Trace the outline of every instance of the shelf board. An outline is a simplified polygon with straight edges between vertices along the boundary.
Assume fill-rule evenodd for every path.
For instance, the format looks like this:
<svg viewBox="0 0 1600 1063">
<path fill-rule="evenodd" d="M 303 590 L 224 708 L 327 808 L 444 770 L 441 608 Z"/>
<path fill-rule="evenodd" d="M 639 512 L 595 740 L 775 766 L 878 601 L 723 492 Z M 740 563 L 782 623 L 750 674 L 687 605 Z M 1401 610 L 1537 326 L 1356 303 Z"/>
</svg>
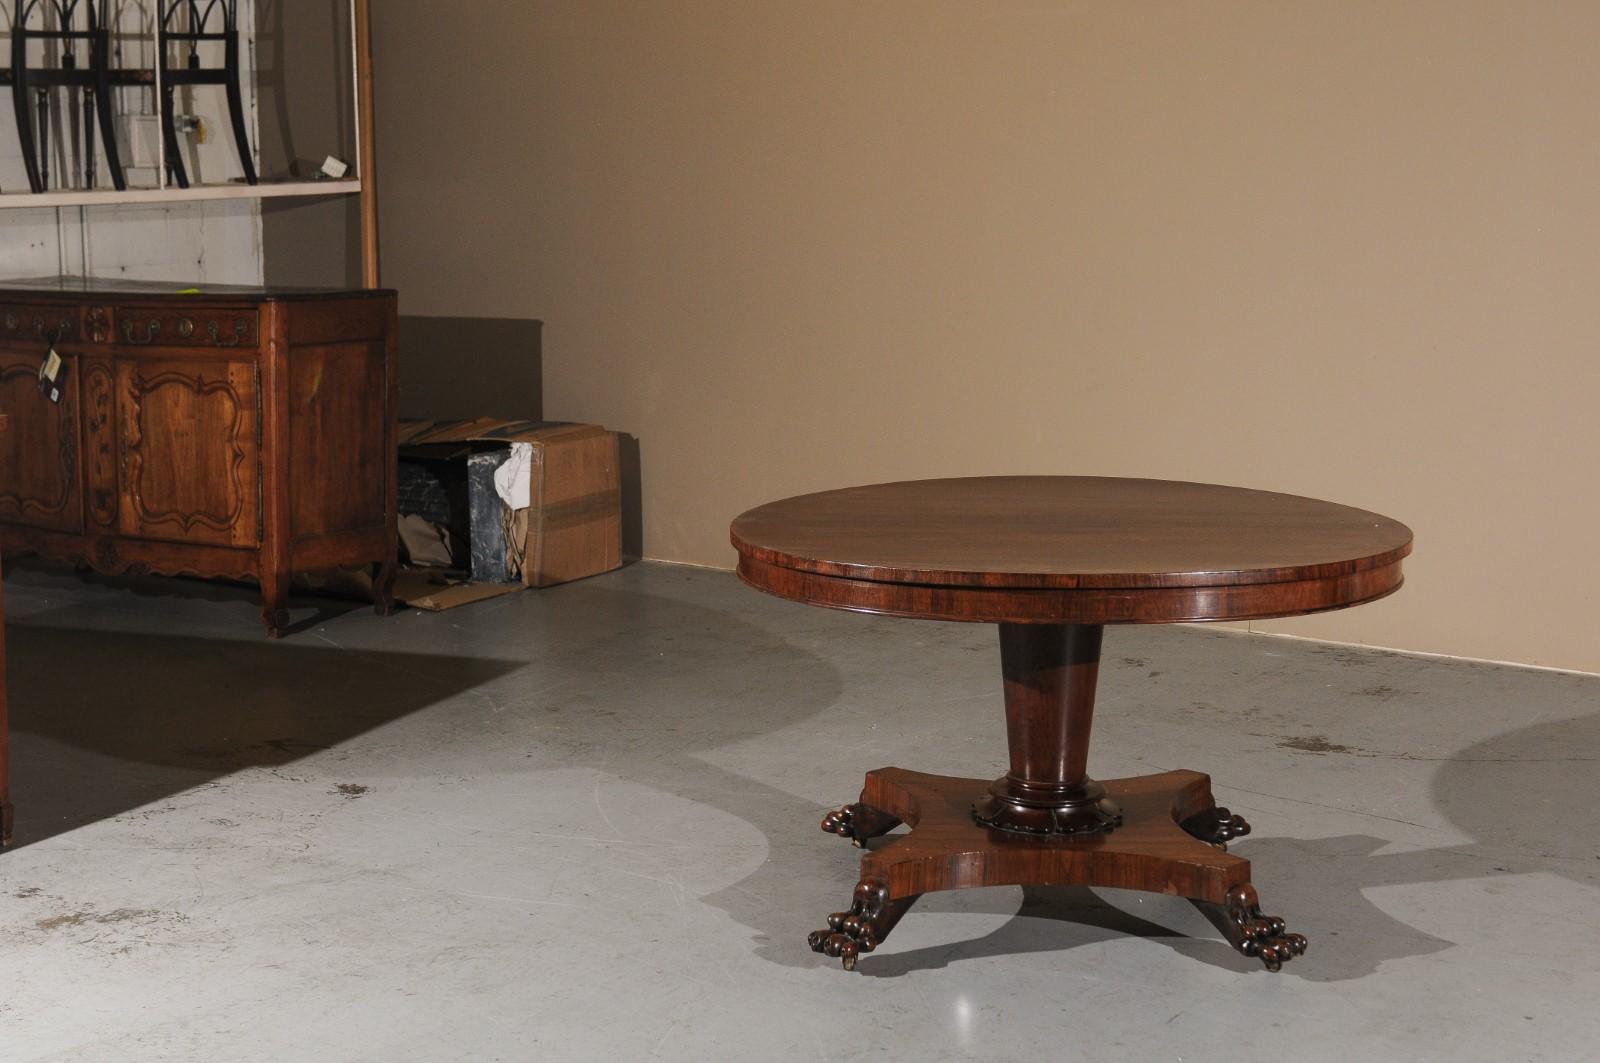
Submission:
<svg viewBox="0 0 1600 1063">
<path fill-rule="evenodd" d="M 354 194 L 361 192 L 361 181 L 356 178 L 339 180 L 266 183 L 253 186 L 243 184 L 199 185 L 188 188 L 131 188 L 125 191 L 105 190 L 0 194 L 0 209 L 42 209 L 83 206 L 107 206 L 227 200 L 248 200 L 293 197 L 313 197 Z"/>
</svg>

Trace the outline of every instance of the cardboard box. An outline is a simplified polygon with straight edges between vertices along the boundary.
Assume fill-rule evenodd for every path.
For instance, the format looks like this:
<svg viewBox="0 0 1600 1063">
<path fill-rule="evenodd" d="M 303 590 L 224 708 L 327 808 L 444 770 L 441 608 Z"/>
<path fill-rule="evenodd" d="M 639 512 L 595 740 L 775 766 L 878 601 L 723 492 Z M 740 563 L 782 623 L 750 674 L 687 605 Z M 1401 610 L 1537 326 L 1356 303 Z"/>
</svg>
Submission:
<svg viewBox="0 0 1600 1063">
<path fill-rule="evenodd" d="M 609 571 L 622 566 L 618 435 L 596 425 L 483 418 L 463 421 L 400 421 L 398 438 L 401 448 L 458 444 L 463 459 L 486 444 L 528 443 L 533 449 L 531 505 L 516 514 L 511 554 L 520 554 L 523 584 L 539 588 Z"/>
</svg>

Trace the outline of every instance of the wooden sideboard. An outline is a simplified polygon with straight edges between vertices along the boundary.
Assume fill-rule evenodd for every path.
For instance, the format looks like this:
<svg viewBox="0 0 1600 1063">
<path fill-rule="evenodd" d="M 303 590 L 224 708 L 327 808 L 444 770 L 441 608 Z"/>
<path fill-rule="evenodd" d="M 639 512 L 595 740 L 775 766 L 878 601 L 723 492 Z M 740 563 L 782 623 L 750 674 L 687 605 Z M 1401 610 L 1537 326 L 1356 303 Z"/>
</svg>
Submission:
<svg viewBox="0 0 1600 1063">
<path fill-rule="evenodd" d="M 387 290 L 338 291 L 202 286 L 58 278 L 43 281 L 0 282 L 0 414 L 9 415 L 9 431 L 0 435 L 0 542 L 9 554 L 32 553 L 108 573 L 148 572 L 257 580 L 262 588 L 262 619 L 273 638 L 284 632 L 290 574 L 364 564 L 375 565 L 374 602 L 380 613 L 391 612 L 396 559 L 396 297 Z M 55 403 L 39 390 L 39 367 L 53 347 L 66 370 Z"/>
</svg>

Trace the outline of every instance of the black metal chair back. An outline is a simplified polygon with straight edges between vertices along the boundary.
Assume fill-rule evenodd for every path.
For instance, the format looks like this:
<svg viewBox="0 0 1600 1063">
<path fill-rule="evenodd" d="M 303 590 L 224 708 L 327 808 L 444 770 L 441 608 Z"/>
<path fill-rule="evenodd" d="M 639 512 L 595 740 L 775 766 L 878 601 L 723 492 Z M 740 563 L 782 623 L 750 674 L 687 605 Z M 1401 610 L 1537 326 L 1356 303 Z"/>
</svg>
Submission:
<svg viewBox="0 0 1600 1063">
<path fill-rule="evenodd" d="M 238 0 L 157 0 L 157 50 L 162 88 L 161 117 L 168 174 L 181 189 L 189 187 L 188 175 L 181 153 L 175 125 L 175 93 L 179 87 L 198 85 L 222 85 L 226 92 L 230 122 L 240 163 L 247 183 L 254 186 L 258 180 L 246 126 L 241 79 L 242 36 L 238 26 Z M 221 43 L 224 55 L 222 67 L 203 67 L 199 47 L 205 42 Z M 174 49 L 182 53 L 187 45 L 187 54 L 178 66 L 172 63 Z"/>
<path fill-rule="evenodd" d="M 82 152 L 84 187 L 93 188 L 97 177 L 93 134 L 97 119 L 108 171 L 117 190 L 127 189 L 115 134 L 110 63 L 110 40 L 104 0 L 15 0 L 12 17 L 10 69 L 0 72 L 0 81 L 10 82 L 20 147 L 31 190 L 38 194 L 49 188 L 50 93 L 54 88 L 78 89 L 82 98 Z M 58 53 L 56 66 L 30 66 L 30 46 L 36 41 Z M 33 119 L 37 109 L 37 130 Z"/>
</svg>

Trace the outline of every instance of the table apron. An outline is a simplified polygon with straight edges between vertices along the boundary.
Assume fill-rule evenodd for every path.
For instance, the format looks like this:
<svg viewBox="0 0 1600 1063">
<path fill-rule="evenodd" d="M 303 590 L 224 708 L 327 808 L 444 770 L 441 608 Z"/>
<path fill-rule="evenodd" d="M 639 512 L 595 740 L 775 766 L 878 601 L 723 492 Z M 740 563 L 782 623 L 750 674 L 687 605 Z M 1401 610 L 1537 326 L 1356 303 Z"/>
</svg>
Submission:
<svg viewBox="0 0 1600 1063">
<path fill-rule="evenodd" d="M 805 604 L 886 615 L 953 621 L 1003 623 L 1160 623 L 1264 619 L 1338 609 L 1381 598 L 1399 589 L 1403 581 L 1400 561 L 1368 570 L 1328 578 L 1272 583 L 1213 586 L 1112 589 L 1013 588 L 965 587 L 883 582 L 822 575 L 768 564 L 744 556 L 738 567 L 739 578 L 756 589 Z"/>
</svg>

